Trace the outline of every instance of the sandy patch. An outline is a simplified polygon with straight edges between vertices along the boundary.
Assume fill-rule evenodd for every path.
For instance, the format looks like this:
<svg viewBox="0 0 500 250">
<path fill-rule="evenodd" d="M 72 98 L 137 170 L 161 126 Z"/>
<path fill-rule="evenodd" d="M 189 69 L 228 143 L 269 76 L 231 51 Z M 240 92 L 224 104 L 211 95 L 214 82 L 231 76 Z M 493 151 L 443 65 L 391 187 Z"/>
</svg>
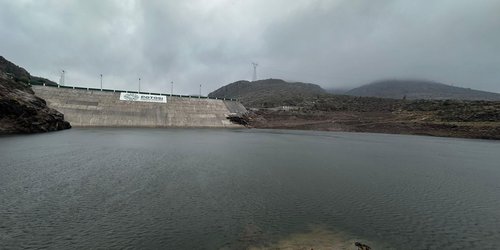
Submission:
<svg viewBox="0 0 500 250">
<path fill-rule="evenodd" d="M 360 242 L 369 246 L 373 246 L 368 241 L 355 238 L 346 234 L 329 230 L 322 226 L 311 226 L 309 230 L 303 233 L 298 233 L 292 234 L 275 242 L 265 245 L 254 245 L 249 247 L 250 250 L 269 249 L 273 249 L 294 250 L 298 249 L 303 250 L 312 250 L 310 249 L 319 250 L 335 250 L 340 249 L 355 250 L 359 249 L 354 244 L 356 242 Z"/>
</svg>

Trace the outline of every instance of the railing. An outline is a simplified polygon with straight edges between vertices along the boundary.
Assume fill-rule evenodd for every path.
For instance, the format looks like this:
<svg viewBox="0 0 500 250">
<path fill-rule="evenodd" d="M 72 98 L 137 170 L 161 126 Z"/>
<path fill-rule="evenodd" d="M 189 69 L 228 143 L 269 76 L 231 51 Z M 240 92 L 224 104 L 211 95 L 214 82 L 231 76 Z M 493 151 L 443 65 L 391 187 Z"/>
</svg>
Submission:
<svg viewBox="0 0 500 250">
<path fill-rule="evenodd" d="M 39 83 L 30 83 L 30 85 L 34 85 L 50 87 L 58 88 L 73 89 L 92 91 L 112 92 L 119 93 L 135 93 L 140 94 L 159 95 L 164 96 L 179 97 L 186 98 L 205 99 L 224 100 L 233 101 L 237 101 L 237 99 L 229 98 L 215 98 L 206 96 L 186 95 L 180 95 L 170 94 L 160 93 L 148 92 L 130 91 L 125 90 L 107 89 L 93 88 L 83 87 L 69 86 L 57 85 L 51 85 L 53 84 L 48 85 Z"/>
</svg>

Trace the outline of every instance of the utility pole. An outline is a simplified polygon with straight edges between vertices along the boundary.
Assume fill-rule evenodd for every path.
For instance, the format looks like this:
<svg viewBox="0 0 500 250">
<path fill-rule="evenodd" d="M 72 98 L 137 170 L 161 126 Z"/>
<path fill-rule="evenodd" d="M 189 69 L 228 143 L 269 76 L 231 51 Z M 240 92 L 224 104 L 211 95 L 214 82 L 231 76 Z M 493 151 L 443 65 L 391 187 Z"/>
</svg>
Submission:
<svg viewBox="0 0 500 250">
<path fill-rule="evenodd" d="M 257 79 L 257 69 L 258 63 L 254 62 L 252 62 L 253 68 L 254 69 L 253 72 L 253 76 L 252 81 L 256 81 Z"/>
<path fill-rule="evenodd" d="M 141 90 L 141 78 L 139 78 L 139 94 Z"/>
<path fill-rule="evenodd" d="M 173 94 L 173 84 L 174 84 L 172 80 L 171 82 L 171 89 L 170 96 L 174 95 Z"/>
<path fill-rule="evenodd" d="M 102 92 L 103 89 L 103 74 L 100 74 L 100 86 Z"/>
<path fill-rule="evenodd" d="M 64 86 L 65 84 L 65 70 L 62 70 L 61 76 L 60 78 L 59 85 L 60 85 Z"/>
</svg>

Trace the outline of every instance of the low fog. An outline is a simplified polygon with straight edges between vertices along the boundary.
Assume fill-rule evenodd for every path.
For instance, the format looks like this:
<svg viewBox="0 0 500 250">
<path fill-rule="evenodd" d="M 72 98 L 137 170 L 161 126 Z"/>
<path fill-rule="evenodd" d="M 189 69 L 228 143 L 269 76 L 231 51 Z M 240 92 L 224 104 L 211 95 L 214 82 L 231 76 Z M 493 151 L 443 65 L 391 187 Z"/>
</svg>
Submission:
<svg viewBox="0 0 500 250">
<path fill-rule="evenodd" d="M 252 62 L 258 62 L 258 79 L 281 78 L 286 80 L 316 83 L 325 88 L 351 88 L 380 79 L 397 78 L 418 78 L 489 91 L 500 92 L 500 0 L 450 0 L 428 1 L 402 0 L 369 1 L 363 0 L 302 0 L 298 1 L 236 0 L 136 1 L 132 0 L 98 1 L 19 0 L 15 1 L 0 1 L 0 55 L 25 68 L 32 74 L 46 77 L 57 82 L 62 68 L 67 72 L 66 84 L 93 87 L 99 86 L 99 75 L 104 74 L 104 88 L 137 89 L 138 77 L 142 79 L 142 90 L 168 92 L 173 80 L 175 93 L 196 94 L 201 83 L 203 95 L 228 83 L 242 79 L 251 80 L 253 72 Z"/>
</svg>

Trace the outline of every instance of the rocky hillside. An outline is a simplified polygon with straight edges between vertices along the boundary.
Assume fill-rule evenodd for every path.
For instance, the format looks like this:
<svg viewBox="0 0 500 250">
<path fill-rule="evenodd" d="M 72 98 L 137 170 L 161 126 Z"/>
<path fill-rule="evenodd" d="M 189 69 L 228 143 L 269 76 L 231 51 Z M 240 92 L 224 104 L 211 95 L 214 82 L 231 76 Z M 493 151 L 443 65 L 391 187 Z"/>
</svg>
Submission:
<svg viewBox="0 0 500 250">
<path fill-rule="evenodd" d="M 319 86 L 315 84 L 296 82 L 288 82 L 278 79 L 268 79 L 251 82 L 247 81 L 239 81 L 229 84 L 214 91 L 208 95 L 209 97 L 226 98 L 234 98 L 239 99 L 241 103 L 248 107 L 271 107 L 283 105 L 288 105 L 293 106 L 303 101 L 303 99 L 319 95 L 326 94 L 326 91 Z"/>
<path fill-rule="evenodd" d="M 42 99 L 34 95 L 34 93 L 31 89 L 29 82 L 33 79 L 31 75 L 24 69 L 12 63 L 0 56 L 0 134 L 19 133 L 31 133 L 52 131 L 70 128 L 70 124 L 64 120 L 64 115 L 55 110 L 47 107 L 46 102 Z M 44 78 L 34 78 L 35 80 L 39 80 Z"/>
<path fill-rule="evenodd" d="M 384 98 L 403 99 L 426 99 L 443 100 L 447 99 L 464 100 L 475 100 L 500 101 L 500 94 L 490 92 L 475 90 L 467 88 L 456 87 L 440 83 L 428 81 L 410 80 L 387 80 L 385 81 L 380 81 L 365 85 L 346 92 L 345 94 L 355 96 L 367 96 Z"/>
<path fill-rule="evenodd" d="M 248 126 L 258 128 L 301 129 L 310 130 L 343 131 L 427 135 L 454 137 L 491 139 L 500 140 L 500 101 L 439 100 L 415 100 L 389 99 L 369 97 L 359 97 L 340 95 L 323 95 L 321 96 L 308 98 L 292 109 L 276 108 L 266 108 L 255 110 L 248 115 L 247 122 Z"/>
<path fill-rule="evenodd" d="M 209 95 L 213 97 L 239 98 L 247 108 L 253 108 L 251 112 L 243 117 L 247 126 L 259 128 L 299 129 L 314 130 L 368 132 L 427 135 L 472 138 L 500 139 L 500 101 L 442 100 L 413 100 L 400 98 L 396 99 L 373 97 L 338 95 L 327 93 L 317 85 L 297 83 L 290 83 L 280 80 L 254 82 L 240 81 L 221 88 Z"/>
</svg>

